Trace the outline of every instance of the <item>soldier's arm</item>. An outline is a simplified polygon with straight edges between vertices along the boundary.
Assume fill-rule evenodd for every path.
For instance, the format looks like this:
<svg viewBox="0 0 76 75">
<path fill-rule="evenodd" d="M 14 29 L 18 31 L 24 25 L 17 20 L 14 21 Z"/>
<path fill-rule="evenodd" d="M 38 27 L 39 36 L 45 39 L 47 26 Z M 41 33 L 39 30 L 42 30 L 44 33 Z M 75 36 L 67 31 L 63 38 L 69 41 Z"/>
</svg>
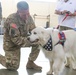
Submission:
<svg viewBox="0 0 76 75">
<path fill-rule="evenodd" d="M 25 38 L 21 36 L 20 37 L 20 32 L 18 27 L 15 21 L 11 19 L 8 19 L 5 24 L 4 28 L 8 30 L 8 35 L 10 36 L 10 40 L 15 44 L 17 45 L 21 45 L 24 44 L 24 40 L 27 38 Z"/>
<path fill-rule="evenodd" d="M 10 29 L 9 34 L 13 43 L 17 45 L 23 45 L 26 38 L 21 36 L 20 37 L 20 32 L 18 28 L 16 28 L 10 27 Z"/>
</svg>

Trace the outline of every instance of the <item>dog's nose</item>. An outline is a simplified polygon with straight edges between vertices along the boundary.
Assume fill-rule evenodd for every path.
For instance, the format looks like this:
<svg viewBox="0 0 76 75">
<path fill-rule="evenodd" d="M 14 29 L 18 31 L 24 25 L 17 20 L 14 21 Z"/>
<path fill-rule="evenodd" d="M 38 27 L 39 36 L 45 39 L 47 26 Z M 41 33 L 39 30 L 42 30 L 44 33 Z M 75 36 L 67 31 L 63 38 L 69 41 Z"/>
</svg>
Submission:
<svg viewBox="0 0 76 75">
<path fill-rule="evenodd" d="M 27 40 L 30 40 L 30 37 L 28 37 Z"/>
</svg>

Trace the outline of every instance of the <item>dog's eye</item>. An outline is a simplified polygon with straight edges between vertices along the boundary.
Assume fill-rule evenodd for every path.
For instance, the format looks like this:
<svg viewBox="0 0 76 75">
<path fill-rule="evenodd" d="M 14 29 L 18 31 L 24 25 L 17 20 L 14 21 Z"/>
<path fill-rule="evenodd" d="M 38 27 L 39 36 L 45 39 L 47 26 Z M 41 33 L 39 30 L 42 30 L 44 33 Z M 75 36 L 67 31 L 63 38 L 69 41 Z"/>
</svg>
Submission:
<svg viewBox="0 0 76 75">
<path fill-rule="evenodd" d="M 28 32 L 27 35 L 30 36 L 31 34 L 31 32 Z"/>
<path fill-rule="evenodd" d="M 37 34 L 35 31 L 34 34 Z"/>
<path fill-rule="evenodd" d="M 31 35 L 31 32 L 28 33 Z"/>
</svg>

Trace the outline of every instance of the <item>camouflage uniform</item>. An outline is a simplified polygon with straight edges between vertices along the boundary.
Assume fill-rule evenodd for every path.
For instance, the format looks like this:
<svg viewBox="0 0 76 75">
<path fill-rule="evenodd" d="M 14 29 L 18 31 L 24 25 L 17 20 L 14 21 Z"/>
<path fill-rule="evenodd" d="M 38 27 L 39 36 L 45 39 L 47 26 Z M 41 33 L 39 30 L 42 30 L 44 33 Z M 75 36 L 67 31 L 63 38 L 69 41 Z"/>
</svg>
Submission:
<svg viewBox="0 0 76 75">
<path fill-rule="evenodd" d="M 0 23 L 1 25 L 2 15 L 2 10 L 1 1 L 0 3 Z"/>
<path fill-rule="evenodd" d="M 35 61 L 35 59 L 36 59 L 38 55 L 40 50 L 38 49 L 38 45 L 34 46 L 30 45 L 32 44 L 27 40 L 27 33 L 33 29 L 34 27 L 35 29 L 35 25 L 31 16 L 30 15 L 26 21 L 23 21 L 17 13 L 15 13 L 11 15 L 6 19 L 6 21 L 4 25 L 4 31 L 5 29 L 4 34 L 4 41 L 3 39 L 4 43 L 3 46 L 5 53 L 5 57 L 1 55 L 0 56 L 0 63 L 8 69 L 18 69 L 20 62 L 20 48 L 23 46 L 28 47 L 32 46 L 32 50 L 29 56 L 29 59 L 33 61 Z"/>
</svg>

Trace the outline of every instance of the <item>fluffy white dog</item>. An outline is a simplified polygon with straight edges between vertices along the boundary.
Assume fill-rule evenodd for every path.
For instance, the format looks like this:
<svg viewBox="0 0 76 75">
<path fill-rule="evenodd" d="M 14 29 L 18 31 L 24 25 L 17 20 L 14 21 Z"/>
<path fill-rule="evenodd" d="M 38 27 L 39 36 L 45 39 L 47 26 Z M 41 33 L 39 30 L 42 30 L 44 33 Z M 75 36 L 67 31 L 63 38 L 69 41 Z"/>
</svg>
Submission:
<svg viewBox="0 0 76 75">
<path fill-rule="evenodd" d="M 76 69 L 76 59 L 75 61 L 76 55 L 76 31 L 72 30 L 69 30 L 63 31 L 65 35 L 66 39 L 64 43 L 64 45 L 63 45 L 60 43 L 59 42 L 60 40 L 58 34 L 59 34 L 59 30 L 51 28 L 48 28 L 46 29 L 42 27 L 38 27 L 34 29 L 31 31 L 31 34 L 28 38 L 29 41 L 34 44 L 39 44 L 42 48 L 44 55 L 45 53 L 46 58 L 48 58 L 50 63 L 50 69 L 48 73 L 47 72 L 48 75 L 52 74 L 53 71 L 54 73 L 54 75 L 59 75 L 64 66 L 65 58 L 66 56 L 67 60 L 66 66 L 68 66 L 72 68 L 72 69 Z M 51 45 L 49 46 L 51 47 L 47 46 L 47 43 L 49 39 L 51 39 L 48 45 Z"/>
</svg>

